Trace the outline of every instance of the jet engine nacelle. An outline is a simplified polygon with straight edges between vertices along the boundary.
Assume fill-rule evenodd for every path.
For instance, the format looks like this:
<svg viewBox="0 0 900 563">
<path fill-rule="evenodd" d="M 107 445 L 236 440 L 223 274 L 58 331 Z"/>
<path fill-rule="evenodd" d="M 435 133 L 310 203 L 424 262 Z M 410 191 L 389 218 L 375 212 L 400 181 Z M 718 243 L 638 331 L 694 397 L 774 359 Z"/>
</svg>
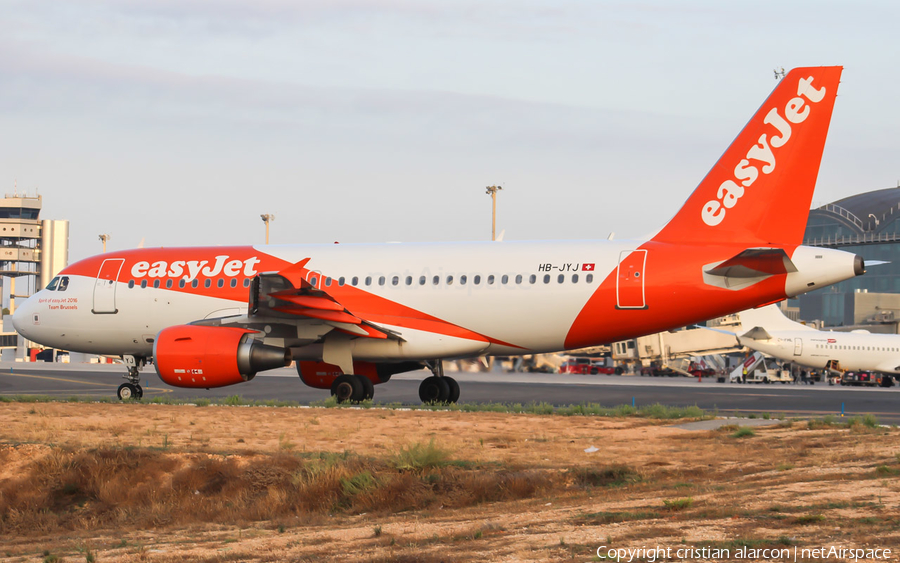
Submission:
<svg viewBox="0 0 900 563">
<path fill-rule="evenodd" d="M 251 338 L 252 331 L 241 328 L 214 326 L 179 325 L 163 329 L 158 335 L 154 344 L 154 357 L 156 370 L 159 376 L 166 384 L 177 387 L 200 388 L 222 387 L 251 380 L 257 372 L 286 366 L 291 362 L 290 352 L 283 348 L 267 345 Z"/>
</svg>

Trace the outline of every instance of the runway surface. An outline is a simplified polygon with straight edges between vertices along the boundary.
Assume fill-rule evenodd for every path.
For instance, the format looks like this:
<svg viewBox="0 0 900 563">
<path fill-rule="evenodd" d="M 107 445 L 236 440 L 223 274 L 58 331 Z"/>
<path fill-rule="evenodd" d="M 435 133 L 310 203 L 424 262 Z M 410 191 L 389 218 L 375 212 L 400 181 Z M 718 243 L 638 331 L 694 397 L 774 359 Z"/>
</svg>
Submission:
<svg viewBox="0 0 900 563">
<path fill-rule="evenodd" d="M 846 416 L 873 414 L 884 424 L 900 424 L 900 388 L 856 388 L 836 386 L 787 384 L 755 385 L 726 384 L 687 378 L 655 378 L 632 376 L 504 373 L 500 372 L 476 373 L 449 372 L 461 385 L 461 402 L 478 403 L 521 403 L 544 402 L 556 405 L 595 403 L 610 406 L 626 404 L 647 405 L 657 403 L 672 406 L 697 406 L 725 414 L 776 413 L 799 416 L 841 415 L 842 407 Z M 63 397 L 114 397 L 125 370 L 122 365 L 0 363 L 0 396 L 45 395 Z M 182 399 L 226 397 L 237 394 L 246 399 L 264 400 L 275 399 L 296 401 L 302 404 L 328 399 L 330 392 L 306 387 L 293 369 L 288 368 L 261 373 L 250 382 L 217 389 L 182 389 L 165 386 L 151 367 L 143 372 L 142 383 L 145 399 L 163 395 Z M 419 404 L 418 383 L 429 374 L 424 370 L 394 376 L 389 383 L 376 386 L 375 403 Z"/>
</svg>

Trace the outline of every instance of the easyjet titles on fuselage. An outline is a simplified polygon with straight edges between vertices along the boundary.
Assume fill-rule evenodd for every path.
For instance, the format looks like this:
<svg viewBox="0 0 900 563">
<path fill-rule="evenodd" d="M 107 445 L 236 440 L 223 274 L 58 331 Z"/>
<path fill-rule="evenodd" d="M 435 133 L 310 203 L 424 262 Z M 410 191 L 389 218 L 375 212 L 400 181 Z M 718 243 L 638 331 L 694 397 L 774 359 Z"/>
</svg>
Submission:
<svg viewBox="0 0 900 563">
<path fill-rule="evenodd" d="M 717 226 L 724 220 L 727 209 L 733 208 L 744 194 L 744 188 L 750 187 L 759 177 L 759 168 L 750 164 L 751 160 L 762 162 L 762 173 L 769 174 L 775 170 L 776 161 L 773 149 L 781 148 L 791 139 L 791 123 L 798 124 L 806 120 L 810 112 L 810 108 L 801 96 L 813 103 L 819 103 L 825 96 L 826 88 L 816 89 L 812 87 L 812 76 L 798 80 L 797 96 L 788 101 L 783 111 L 784 117 L 780 115 L 777 108 L 772 108 L 767 114 L 763 122 L 775 128 L 779 134 L 770 138 L 765 134 L 759 137 L 758 144 L 752 146 L 734 170 L 734 175 L 739 184 L 730 179 L 724 181 L 717 190 L 716 197 L 704 204 L 701 213 L 703 222 L 710 226 Z"/>
<path fill-rule="evenodd" d="M 141 278 L 145 277 L 156 278 L 182 278 L 187 281 L 191 281 L 200 275 L 207 277 L 215 277 L 221 275 L 228 277 L 235 277 L 242 274 L 247 277 L 255 276 L 258 272 L 254 267 L 262 261 L 255 256 L 244 260 L 233 259 L 228 255 L 219 255 L 214 258 L 215 262 L 211 266 L 209 260 L 177 260 L 170 263 L 166 261 L 158 261 L 151 263 L 147 261 L 141 261 L 134 264 L 131 269 L 132 278 Z"/>
</svg>

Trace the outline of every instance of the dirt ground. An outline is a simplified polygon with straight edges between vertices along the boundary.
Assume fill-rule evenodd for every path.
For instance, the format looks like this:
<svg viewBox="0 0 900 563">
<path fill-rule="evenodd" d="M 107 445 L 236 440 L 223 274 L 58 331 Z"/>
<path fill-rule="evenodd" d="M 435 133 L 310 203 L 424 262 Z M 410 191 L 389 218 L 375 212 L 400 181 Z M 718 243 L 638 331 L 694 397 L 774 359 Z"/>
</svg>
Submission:
<svg viewBox="0 0 900 563">
<path fill-rule="evenodd" d="M 449 561 L 591 561 L 610 554 L 609 549 L 660 548 L 668 552 L 619 554 L 622 561 L 689 560 L 900 561 L 900 434 L 896 429 L 864 424 L 809 424 L 805 421 L 786 421 L 766 427 L 692 430 L 673 427 L 674 421 L 576 416 L 388 410 L 132 404 L 0 403 L 0 561 Z"/>
</svg>

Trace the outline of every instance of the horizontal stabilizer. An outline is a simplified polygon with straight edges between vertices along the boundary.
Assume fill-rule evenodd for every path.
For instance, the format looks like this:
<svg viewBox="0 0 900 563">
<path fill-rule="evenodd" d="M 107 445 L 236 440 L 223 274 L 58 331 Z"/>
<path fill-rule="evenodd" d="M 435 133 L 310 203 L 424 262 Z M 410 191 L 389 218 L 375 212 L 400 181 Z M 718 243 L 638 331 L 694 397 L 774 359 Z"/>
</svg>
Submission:
<svg viewBox="0 0 900 563">
<path fill-rule="evenodd" d="M 767 332 L 764 328 L 757 326 L 742 335 L 743 338 L 748 338 L 754 340 L 769 340 L 772 338 L 771 334 Z"/>
<path fill-rule="evenodd" d="M 753 278 L 764 276 L 797 272 L 797 269 L 784 250 L 780 248 L 750 248 L 704 272 L 710 275 L 732 278 Z"/>
</svg>

